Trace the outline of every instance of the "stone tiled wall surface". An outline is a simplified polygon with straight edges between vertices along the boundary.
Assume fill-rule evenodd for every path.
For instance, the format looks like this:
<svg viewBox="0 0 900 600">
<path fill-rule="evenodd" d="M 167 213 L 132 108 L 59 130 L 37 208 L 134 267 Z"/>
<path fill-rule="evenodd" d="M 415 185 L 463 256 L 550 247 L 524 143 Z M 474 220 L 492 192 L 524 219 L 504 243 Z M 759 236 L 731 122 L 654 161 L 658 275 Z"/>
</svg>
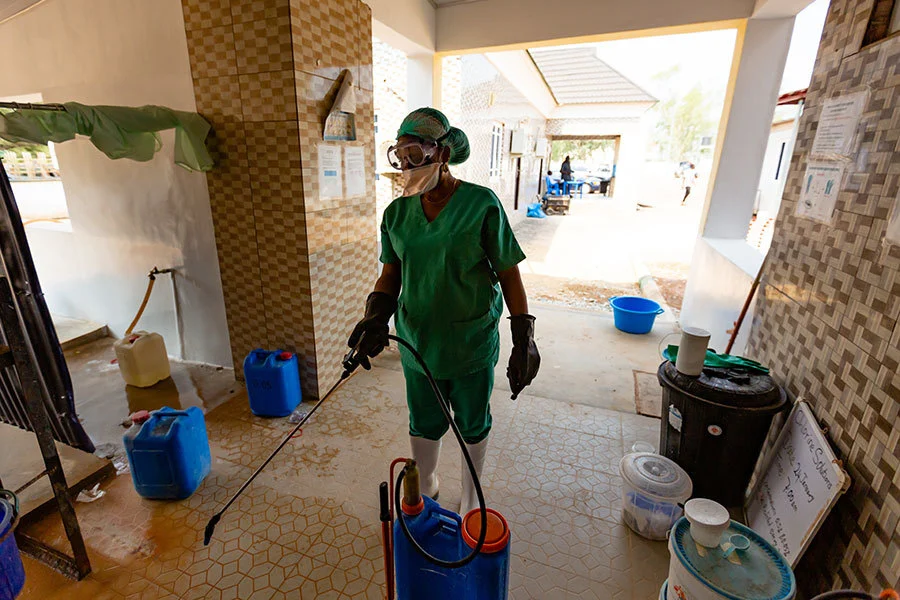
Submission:
<svg viewBox="0 0 900 600">
<path fill-rule="evenodd" d="M 824 425 L 853 481 L 851 490 L 840 500 L 796 570 L 801 589 L 811 594 L 835 587 L 861 588 L 871 592 L 900 583 L 900 325 L 900 246 L 884 244 L 887 219 L 900 187 L 900 38 L 889 39 L 861 49 L 860 45 L 874 0 L 832 0 L 791 165 L 751 335 L 750 354 L 771 366 L 774 374 L 793 396 L 807 399 Z M 823 104 L 830 97 L 866 90 L 870 94 L 857 135 L 857 146 L 847 165 L 832 225 L 827 225 L 795 215 L 808 158 Z"/>
<path fill-rule="evenodd" d="M 453 168 L 457 176 L 465 180 L 491 188 L 502 201 L 510 220 L 514 222 L 524 217 L 526 204 L 533 202 L 537 193 L 541 159 L 533 154 L 534 140 L 545 135 L 546 119 L 518 90 L 481 55 L 468 55 L 461 57 L 446 57 L 443 62 L 442 105 L 451 123 L 467 133 L 471 146 L 471 156 L 465 163 Z M 509 155 L 511 131 L 520 126 L 528 137 L 532 151 L 522 155 L 519 204 L 519 211 L 514 211 L 516 157 Z M 500 177 L 491 178 L 489 171 L 492 127 L 494 123 L 502 123 L 504 134 Z"/>
<path fill-rule="evenodd" d="M 234 360 L 237 367 L 253 347 L 286 349 L 299 353 L 304 394 L 318 396 L 320 378 L 327 387 L 335 377 L 347 335 L 374 275 L 374 185 L 371 28 L 371 10 L 358 0 L 319 3 L 302 0 L 182 0 L 198 111 L 213 123 L 210 144 L 217 167 L 207 175 Z M 361 198 L 318 201 L 318 152 L 325 116 L 335 96 L 343 69 L 348 69 L 358 85 L 357 142 L 340 143 L 367 148 L 367 194 Z"/>
</svg>

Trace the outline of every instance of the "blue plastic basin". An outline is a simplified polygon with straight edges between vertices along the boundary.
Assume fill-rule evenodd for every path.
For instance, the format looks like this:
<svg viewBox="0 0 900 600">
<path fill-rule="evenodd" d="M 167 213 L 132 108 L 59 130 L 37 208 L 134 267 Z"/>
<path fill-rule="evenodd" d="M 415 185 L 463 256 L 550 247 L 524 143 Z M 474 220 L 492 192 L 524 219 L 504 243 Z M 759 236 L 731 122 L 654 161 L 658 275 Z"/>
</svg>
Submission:
<svg viewBox="0 0 900 600">
<path fill-rule="evenodd" d="M 23 565 L 16 542 L 13 529 L 13 506 L 4 499 L 0 499 L 0 600 L 13 600 L 18 596 L 24 586 L 25 574 Z"/>
<path fill-rule="evenodd" d="M 615 327 L 624 332 L 635 334 L 646 334 L 652 329 L 656 316 L 664 312 L 660 304 L 647 298 L 631 296 L 623 296 L 619 297 L 612 297 L 608 300 L 613 310 Z"/>
</svg>

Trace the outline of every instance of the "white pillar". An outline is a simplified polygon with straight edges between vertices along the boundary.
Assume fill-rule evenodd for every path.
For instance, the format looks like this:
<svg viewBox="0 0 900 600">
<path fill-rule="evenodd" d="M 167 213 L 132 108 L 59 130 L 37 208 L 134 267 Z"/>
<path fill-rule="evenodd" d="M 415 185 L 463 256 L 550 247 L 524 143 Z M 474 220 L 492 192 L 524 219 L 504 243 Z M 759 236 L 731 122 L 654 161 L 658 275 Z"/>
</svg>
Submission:
<svg viewBox="0 0 900 600">
<path fill-rule="evenodd" d="M 434 54 L 417 54 L 408 56 L 407 69 L 407 102 L 409 110 L 435 105 L 434 93 Z"/>
<path fill-rule="evenodd" d="M 724 139 L 720 137 L 719 157 L 711 181 L 702 235 L 711 238 L 741 239 L 745 237 L 752 213 L 760 178 L 763 161 L 794 24 L 794 17 L 770 19 L 750 19 L 747 23 L 734 85 L 732 98 L 725 121 Z"/>
</svg>

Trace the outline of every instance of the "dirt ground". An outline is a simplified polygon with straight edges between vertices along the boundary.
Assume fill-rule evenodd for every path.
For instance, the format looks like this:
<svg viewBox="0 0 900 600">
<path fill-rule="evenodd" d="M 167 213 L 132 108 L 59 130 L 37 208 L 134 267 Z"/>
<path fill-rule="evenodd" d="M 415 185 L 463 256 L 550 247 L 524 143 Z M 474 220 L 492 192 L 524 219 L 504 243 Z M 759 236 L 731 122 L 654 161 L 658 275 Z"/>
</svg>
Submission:
<svg viewBox="0 0 900 600">
<path fill-rule="evenodd" d="M 684 207 L 680 205 L 680 186 L 671 174 L 669 164 L 645 164 L 645 176 L 641 187 L 631 198 L 621 197 L 608 198 L 591 194 L 572 199 L 570 214 L 538 219 L 526 219 L 515 226 L 516 234 L 528 258 L 521 268 L 529 298 L 542 303 L 599 312 L 609 312 L 609 296 L 642 295 L 637 280 L 650 271 L 666 302 L 677 315 L 681 307 L 706 189 L 700 185 Z"/>
</svg>

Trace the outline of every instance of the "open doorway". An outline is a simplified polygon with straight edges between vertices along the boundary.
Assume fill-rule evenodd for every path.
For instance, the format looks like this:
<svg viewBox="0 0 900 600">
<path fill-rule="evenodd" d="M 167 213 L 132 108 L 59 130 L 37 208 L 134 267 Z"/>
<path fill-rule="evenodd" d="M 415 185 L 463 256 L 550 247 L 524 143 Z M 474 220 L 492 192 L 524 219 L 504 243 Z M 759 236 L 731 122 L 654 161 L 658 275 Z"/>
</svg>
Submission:
<svg viewBox="0 0 900 600">
<path fill-rule="evenodd" d="M 552 362 L 535 383 L 535 393 L 635 413 L 635 372 L 653 373 L 659 363 L 659 347 L 668 335 L 678 331 L 677 316 L 702 211 L 704 196 L 736 40 L 736 30 L 722 30 L 610 42 L 444 57 L 442 67 L 442 108 L 473 142 L 470 160 L 454 169 L 460 178 L 490 187 L 502 200 L 527 259 L 519 268 L 542 333 L 542 349 Z M 614 327 L 610 298 L 636 295 L 654 300 L 666 309 L 648 336 L 624 334 Z M 567 198 L 567 209 L 543 219 L 525 217 L 528 205 L 542 201 L 552 187 Z M 695 165 L 689 174 L 682 165 Z M 703 58 L 712 51 L 716 60 Z"/>
</svg>

